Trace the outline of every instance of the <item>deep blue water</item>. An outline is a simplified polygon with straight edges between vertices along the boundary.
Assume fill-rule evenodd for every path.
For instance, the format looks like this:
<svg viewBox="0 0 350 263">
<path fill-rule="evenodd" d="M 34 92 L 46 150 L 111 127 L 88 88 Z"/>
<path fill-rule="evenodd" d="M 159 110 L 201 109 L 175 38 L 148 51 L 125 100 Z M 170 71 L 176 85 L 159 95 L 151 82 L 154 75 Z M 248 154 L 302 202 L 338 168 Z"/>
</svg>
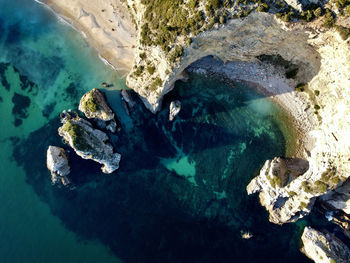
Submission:
<svg viewBox="0 0 350 263">
<path fill-rule="evenodd" d="M 131 118 L 127 117 L 120 103 L 118 89 L 125 87 L 124 79 L 103 63 L 77 32 L 57 19 L 52 13 L 33 1 L 28 0 L 0 1 L 0 114 L 1 118 L 0 145 L 0 262 L 239 262 L 310 262 L 299 251 L 299 236 L 305 221 L 281 227 L 268 222 L 268 213 L 259 205 L 257 196 L 247 196 L 245 187 L 267 159 L 286 153 L 286 133 L 282 133 L 283 112 L 265 97 L 239 84 L 232 86 L 218 79 L 191 74 L 188 83 L 178 82 L 175 89 L 165 98 L 163 110 L 155 116 L 145 110 L 141 103 L 133 110 Z M 111 135 L 111 141 L 122 157 L 121 168 L 112 175 L 102 175 L 99 165 L 79 158 L 71 151 L 73 189 L 51 186 L 49 173 L 46 167 L 46 150 L 49 144 L 66 147 L 57 134 L 59 123 L 58 114 L 65 109 L 76 109 L 80 98 L 84 93 L 99 85 L 103 81 L 113 83 L 114 87 L 105 91 L 111 105 L 121 119 L 122 129 L 117 135 Z M 181 99 L 182 111 L 173 123 L 168 123 L 166 107 L 172 99 Z M 255 236 L 248 240 L 241 239 L 241 230 L 250 232 Z"/>
</svg>

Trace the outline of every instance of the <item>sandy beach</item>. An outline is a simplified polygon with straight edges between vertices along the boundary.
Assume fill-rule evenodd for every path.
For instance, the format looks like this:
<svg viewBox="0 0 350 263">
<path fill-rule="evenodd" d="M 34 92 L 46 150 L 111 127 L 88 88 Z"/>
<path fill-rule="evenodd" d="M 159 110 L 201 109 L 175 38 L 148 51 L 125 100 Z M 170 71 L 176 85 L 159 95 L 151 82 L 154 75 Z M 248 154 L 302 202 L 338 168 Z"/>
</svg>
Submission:
<svg viewBox="0 0 350 263">
<path fill-rule="evenodd" d="M 102 58 L 119 72 L 125 74 L 129 72 L 134 58 L 134 52 L 136 45 L 136 29 L 127 10 L 119 0 L 113 1 L 113 3 L 109 0 L 96 0 L 92 1 L 88 0 L 42 0 L 41 2 L 51 8 L 58 16 L 62 18 L 83 34 L 86 38 L 89 44 L 94 47 Z"/>
</svg>

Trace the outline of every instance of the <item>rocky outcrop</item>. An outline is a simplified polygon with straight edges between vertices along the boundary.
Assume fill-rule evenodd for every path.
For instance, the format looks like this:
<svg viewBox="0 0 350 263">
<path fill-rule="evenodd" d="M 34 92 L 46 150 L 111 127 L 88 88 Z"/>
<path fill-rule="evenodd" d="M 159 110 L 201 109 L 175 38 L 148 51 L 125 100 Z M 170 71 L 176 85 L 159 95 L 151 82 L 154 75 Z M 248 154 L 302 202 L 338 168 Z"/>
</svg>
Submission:
<svg viewBox="0 0 350 263">
<path fill-rule="evenodd" d="M 67 176 L 69 175 L 70 171 L 70 167 L 68 162 L 68 158 L 64 149 L 59 147 L 53 146 L 49 146 L 48 150 L 47 151 L 47 168 L 50 170 L 51 174 L 51 178 L 52 184 L 60 183 L 65 186 L 71 183 Z"/>
<path fill-rule="evenodd" d="M 115 153 L 111 144 L 107 142 L 109 138 L 105 133 L 92 127 L 91 123 L 81 118 L 76 114 L 67 113 L 63 113 L 61 117 L 62 126 L 58 130 L 59 135 L 62 136 L 66 143 L 70 145 L 78 155 L 84 159 L 90 159 L 95 161 L 103 165 L 102 170 L 105 173 L 109 174 L 113 172 L 119 168 L 119 164 L 121 157 L 120 153 Z"/>
<path fill-rule="evenodd" d="M 266 161 L 258 176 L 251 181 L 247 187 L 248 194 L 259 192 L 260 203 L 269 211 L 270 217 L 270 221 L 274 223 L 281 224 L 295 221 L 309 212 L 313 204 L 315 193 L 311 193 L 305 192 L 303 186 L 306 179 L 305 179 L 304 175 L 309 168 L 309 164 L 306 160 L 276 157 L 272 160 Z"/>
<path fill-rule="evenodd" d="M 130 116 L 130 111 L 136 106 L 136 102 L 133 97 L 130 91 L 123 89 L 122 91 L 121 89 L 120 95 L 122 103 L 127 114 Z"/>
<path fill-rule="evenodd" d="M 83 112 L 85 116 L 89 119 L 95 119 L 98 126 L 102 129 L 106 129 L 112 132 L 116 132 L 117 125 L 115 119 L 115 115 L 111 109 L 108 105 L 106 100 L 104 94 L 95 88 L 89 92 L 83 95 L 80 101 L 79 110 Z"/>
<path fill-rule="evenodd" d="M 169 121 L 173 121 L 176 116 L 177 116 L 181 109 L 181 102 L 177 100 L 176 101 L 172 101 L 170 104 L 169 109 Z"/>
<path fill-rule="evenodd" d="M 325 202 L 329 205 L 334 209 L 341 210 L 345 213 L 350 215 L 350 179 L 343 184 L 343 185 L 328 193 L 322 196 L 320 199 Z"/>
<path fill-rule="evenodd" d="M 311 228 L 312 227 L 305 227 L 304 231 L 301 237 L 303 244 L 302 252 L 306 254 L 312 260 L 317 263 L 350 263 L 350 251 L 348 247 L 340 240 L 330 233 L 321 232 Z"/>
</svg>

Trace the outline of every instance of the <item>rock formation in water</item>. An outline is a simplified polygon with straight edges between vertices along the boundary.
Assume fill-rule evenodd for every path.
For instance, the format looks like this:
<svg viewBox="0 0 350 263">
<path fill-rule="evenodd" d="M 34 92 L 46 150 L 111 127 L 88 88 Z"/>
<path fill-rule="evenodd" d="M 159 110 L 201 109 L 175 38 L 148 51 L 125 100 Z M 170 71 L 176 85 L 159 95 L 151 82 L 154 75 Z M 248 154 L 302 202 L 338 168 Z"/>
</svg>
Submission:
<svg viewBox="0 0 350 263">
<path fill-rule="evenodd" d="M 103 165 L 102 170 L 104 173 L 109 174 L 113 172 L 119 168 L 119 164 L 121 157 L 120 153 L 115 153 L 111 144 L 107 142 L 109 139 L 107 135 L 103 132 L 97 129 L 94 129 L 90 122 L 81 118 L 76 114 L 73 116 L 69 113 L 62 113 L 62 119 L 61 117 L 62 126 L 58 130 L 59 135 L 62 136 L 66 143 L 70 145 L 78 155 L 84 159 L 90 159 L 95 161 Z"/>
<path fill-rule="evenodd" d="M 173 89 L 175 81 L 182 78 L 187 67 L 205 56 L 212 56 L 224 62 L 235 61 L 241 75 L 234 75 L 224 66 L 222 70 L 225 76 L 249 81 L 249 76 L 267 94 L 287 110 L 293 118 L 300 134 L 298 156 L 307 160 L 309 168 L 305 173 L 285 181 L 281 178 L 282 186 L 268 169 L 271 165 L 275 167 L 277 160 L 267 162 L 258 177 L 254 179 L 248 188 L 250 193 L 259 191 L 261 201 L 271 214 L 271 221 L 281 223 L 294 221 L 310 211 L 315 198 L 331 191 L 346 181 L 350 174 L 350 141 L 348 137 L 350 133 L 350 122 L 346 118 L 350 113 L 350 62 L 350 51 L 348 39 L 350 26 L 348 4 L 327 4 L 323 1 L 316 1 L 320 6 L 306 10 L 301 10 L 309 3 L 316 3 L 312 0 L 298 1 L 293 0 L 262 3 L 233 1 L 199 1 L 166 1 L 117 0 L 109 2 L 111 6 L 122 6 L 122 1 L 129 10 L 129 16 L 125 16 L 125 21 L 134 21 L 137 32 L 131 42 L 136 43 L 136 49 L 125 46 L 125 50 L 134 54 L 133 64 L 127 78 L 127 86 L 138 93 L 148 109 L 155 113 L 160 109 L 164 95 Z M 65 14 L 83 26 L 92 25 L 86 32 L 101 31 L 101 26 L 108 24 L 108 20 L 113 11 L 108 9 L 105 16 L 100 14 L 101 6 L 95 8 L 91 6 L 92 1 L 66 1 L 50 0 L 51 5 L 65 10 Z M 274 75 L 265 74 L 264 66 L 282 67 L 285 72 L 281 71 Z M 122 39 L 123 34 L 118 35 L 117 31 L 112 31 L 111 36 Z M 108 33 L 109 27 L 101 34 L 95 34 L 97 38 Z"/>
<path fill-rule="evenodd" d="M 304 185 L 306 181 L 305 174 L 309 168 L 309 163 L 302 159 L 297 159 L 273 158 L 275 159 L 266 161 L 258 176 L 251 181 L 247 187 L 248 194 L 259 192 L 260 203 L 269 211 L 271 222 L 279 224 L 295 221 L 310 211 L 310 209 L 313 204 L 316 191 L 319 191 L 321 195 L 323 189 L 316 189 L 309 193 L 304 190 Z"/>
<path fill-rule="evenodd" d="M 106 100 L 104 94 L 95 88 L 89 92 L 83 95 L 80 101 L 79 110 L 83 112 L 88 119 L 92 119 L 96 120 L 98 127 L 102 129 L 106 129 L 115 133 L 117 125 L 115 119 L 115 115 L 111 109 L 108 105 Z"/>
<path fill-rule="evenodd" d="M 323 201 L 327 203 L 332 207 L 337 210 L 341 210 L 345 213 L 349 215 L 350 215 L 350 179 L 343 184 L 343 185 L 324 195 L 320 198 Z"/>
<path fill-rule="evenodd" d="M 181 109 L 181 102 L 177 100 L 176 101 L 172 101 L 170 104 L 169 109 L 169 121 L 173 121 L 174 119 L 179 113 Z"/>
<path fill-rule="evenodd" d="M 136 106 L 136 102 L 133 97 L 133 96 L 129 90 L 123 89 L 120 93 L 121 100 L 127 114 L 130 116 L 130 111 Z"/>
<path fill-rule="evenodd" d="M 47 151 L 47 168 L 50 170 L 51 174 L 51 180 L 53 184 L 60 183 L 65 186 L 69 184 L 70 184 L 70 180 L 68 178 L 69 172 L 70 174 L 70 167 L 68 162 L 68 158 L 64 149 L 59 147 L 53 146 L 49 146 L 48 150 Z"/>
<path fill-rule="evenodd" d="M 340 240 L 330 233 L 318 231 L 310 227 L 305 227 L 304 231 L 301 237 L 303 244 L 302 252 L 306 254 L 312 260 L 317 263 L 350 263 L 350 251 L 348 247 Z"/>
</svg>

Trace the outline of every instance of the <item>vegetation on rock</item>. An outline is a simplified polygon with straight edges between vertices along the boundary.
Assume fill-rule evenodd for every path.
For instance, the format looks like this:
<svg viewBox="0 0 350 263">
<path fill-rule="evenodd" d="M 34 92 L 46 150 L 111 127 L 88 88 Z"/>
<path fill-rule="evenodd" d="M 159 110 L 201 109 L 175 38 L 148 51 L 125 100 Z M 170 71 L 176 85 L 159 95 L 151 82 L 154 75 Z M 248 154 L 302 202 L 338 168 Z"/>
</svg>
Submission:
<svg viewBox="0 0 350 263">
<path fill-rule="evenodd" d="M 89 95 L 86 100 L 85 100 L 83 104 L 84 110 L 85 111 L 95 112 L 97 111 L 99 107 L 97 102 L 95 98 L 91 95 Z"/>
<path fill-rule="evenodd" d="M 72 121 L 68 121 L 62 126 L 62 130 L 67 133 L 68 133 L 71 139 L 72 145 L 73 146 L 79 150 L 82 151 L 87 151 L 91 150 L 91 148 L 88 142 L 86 141 L 85 137 L 86 135 L 84 129 L 78 125 L 71 122 Z"/>
</svg>

